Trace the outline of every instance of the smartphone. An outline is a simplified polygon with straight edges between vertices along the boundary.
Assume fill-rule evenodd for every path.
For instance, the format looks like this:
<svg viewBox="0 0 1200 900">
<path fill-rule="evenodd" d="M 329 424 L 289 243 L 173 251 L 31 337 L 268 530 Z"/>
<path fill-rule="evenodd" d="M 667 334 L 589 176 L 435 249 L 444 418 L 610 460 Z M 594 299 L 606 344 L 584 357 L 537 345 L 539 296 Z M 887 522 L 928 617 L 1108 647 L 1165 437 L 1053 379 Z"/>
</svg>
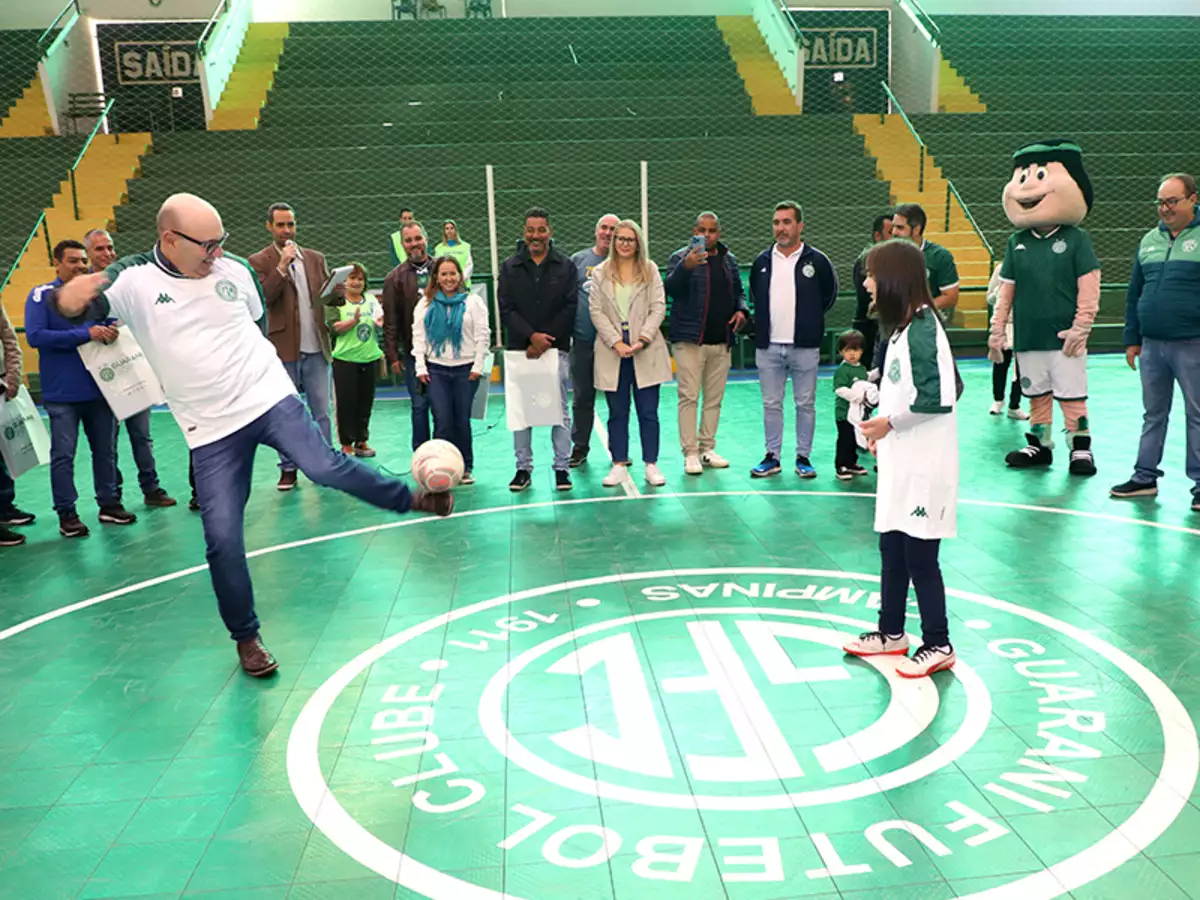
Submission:
<svg viewBox="0 0 1200 900">
<path fill-rule="evenodd" d="M 693 252 L 706 250 L 706 238 L 702 235 L 693 235 L 690 240 L 690 251 Z"/>
</svg>

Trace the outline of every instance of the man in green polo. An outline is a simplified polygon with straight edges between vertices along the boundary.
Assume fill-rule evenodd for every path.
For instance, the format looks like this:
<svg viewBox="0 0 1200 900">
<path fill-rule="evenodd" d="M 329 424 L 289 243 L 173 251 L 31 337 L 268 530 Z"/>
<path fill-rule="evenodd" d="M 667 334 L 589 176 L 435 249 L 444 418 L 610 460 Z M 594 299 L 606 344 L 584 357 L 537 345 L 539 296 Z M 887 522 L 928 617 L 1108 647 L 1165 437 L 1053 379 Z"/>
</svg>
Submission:
<svg viewBox="0 0 1200 900">
<path fill-rule="evenodd" d="M 927 219 L 926 213 L 919 204 L 909 203 L 898 206 L 893 214 L 892 225 L 892 237 L 908 239 L 919 246 L 924 254 L 931 293 L 935 306 L 946 325 L 951 325 L 959 296 L 959 278 L 953 255 L 947 248 L 925 238 Z"/>
</svg>

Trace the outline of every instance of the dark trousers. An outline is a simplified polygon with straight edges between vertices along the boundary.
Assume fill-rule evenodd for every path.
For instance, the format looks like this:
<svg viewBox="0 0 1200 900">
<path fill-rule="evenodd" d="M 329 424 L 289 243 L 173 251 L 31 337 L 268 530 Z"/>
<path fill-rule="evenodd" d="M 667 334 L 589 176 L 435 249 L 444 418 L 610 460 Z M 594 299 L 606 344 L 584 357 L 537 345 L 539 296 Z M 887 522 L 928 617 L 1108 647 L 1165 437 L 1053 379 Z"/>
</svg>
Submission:
<svg viewBox="0 0 1200 900">
<path fill-rule="evenodd" d="M 573 423 L 572 442 L 574 447 L 586 451 L 589 447 L 594 424 L 596 391 L 594 384 L 594 342 L 576 339 L 572 339 L 572 345 L 569 352 L 570 372 L 573 395 Z"/>
<path fill-rule="evenodd" d="M 375 395 L 378 362 L 362 363 L 334 359 L 332 363 L 333 379 L 336 396 L 336 413 L 339 441 L 343 446 L 365 443 L 369 436 L 369 423 Z"/>
<path fill-rule="evenodd" d="M 403 373 L 407 390 L 411 401 L 412 441 L 413 451 L 430 439 L 431 433 L 430 421 L 431 409 L 427 388 L 416 378 L 415 361 L 411 354 L 406 357 Z"/>
<path fill-rule="evenodd" d="M 15 484 L 2 458 L 0 458 L 0 512 L 12 510 L 15 505 Z"/>
<path fill-rule="evenodd" d="M 443 366 L 431 363 L 427 366 L 430 379 L 428 394 L 433 416 L 435 438 L 449 441 L 461 451 L 466 471 L 473 470 L 473 452 L 470 413 L 478 382 L 470 379 L 471 365 Z"/>
<path fill-rule="evenodd" d="M 878 321 L 874 319 L 867 319 L 861 322 L 856 323 L 856 327 L 864 335 L 862 365 L 869 370 L 873 367 L 876 354 L 878 337 Z"/>
<path fill-rule="evenodd" d="M 835 459 L 835 467 L 853 467 L 858 465 L 858 447 L 854 426 L 848 421 L 844 419 L 836 420 L 837 437 Z"/>
<path fill-rule="evenodd" d="M 117 467 L 117 482 L 119 495 L 123 484 L 123 476 L 119 466 L 119 441 L 121 425 L 124 424 L 138 472 L 138 482 L 143 495 L 149 496 L 161 488 L 156 470 L 156 463 L 153 453 L 153 443 L 151 435 L 151 410 L 147 409 L 128 418 L 122 423 L 118 421 L 114 434 L 114 463 Z"/>
<path fill-rule="evenodd" d="M 643 388 L 637 387 L 633 358 L 622 358 L 620 364 L 617 391 L 605 392 L 609 413 L 608 426 L 609 450 L 614 463 L 629 463 L 629 434 L 631 395 L 637 412 L 643 463 L 657 463 L 660 446 L 660 427 L 658 413 L 660 386 L 656 385 Z"/>
<path fill-rule="evenodd" d="M 1005 350 L 1003 363 L 993 363 L 992 370 L 993 397 L 996 402 L 1004 401 L 1005 396 L 1005 388 L 1008 383 L 1008 377 L 1010 364 L 1016 363 L 1016 376 L 1009 389 L 1008 407 L 1014 409 L 1019 408 L 1021 395 L 1019 362 L 1016 361 L 1012 350 Z"/>
<path fill-rule="evenodd" d="M 257 635 L 259 628 L 244 541 L 244 510 L 250 494 L 255 452 L 259 445 L 267 445 L 288 456 L 311 481 L 322 486 L 335 488 L 382 509 L 406 512 L 411 508 L 411 494 L 404 481 L 386 476 L 356 459 L 343 454 L 330 445 L 300 398 L 290 395 L 248 425 L 221 440 L 193 449 L 192 457 L 206 545 L 206 555 L 220 614 L 234 641 L 248 640 Z"/>
<path fill-rule="evenodd" d="M 904 632 L 910 582 L 916 592 L 922 627 L 923 644 L 940 646 L 949 645 L 948 627 L 944 584 L 938 560 L 940 541 L 915 538 L 897 530 L 880 534 L 881 572 L 881 608 L 879 618 L 879 629 L 885 634 L 899 634 Z"/>
<path fill-rule="evenodd" d="M 51 444 L 50 475 L 53 507 L 60 516 L 75 515 L 78 496 L 74 480 L 74 470 L 79 428 L 82 424 L 91 451 L 94 489 L 97 503 L 101 508 L 117 505 L 119 501 L 114 453 L 116 421 L 105 399 L 69 403 L 45 402 L 44 406 L 49 416 Z"/>
</svg>

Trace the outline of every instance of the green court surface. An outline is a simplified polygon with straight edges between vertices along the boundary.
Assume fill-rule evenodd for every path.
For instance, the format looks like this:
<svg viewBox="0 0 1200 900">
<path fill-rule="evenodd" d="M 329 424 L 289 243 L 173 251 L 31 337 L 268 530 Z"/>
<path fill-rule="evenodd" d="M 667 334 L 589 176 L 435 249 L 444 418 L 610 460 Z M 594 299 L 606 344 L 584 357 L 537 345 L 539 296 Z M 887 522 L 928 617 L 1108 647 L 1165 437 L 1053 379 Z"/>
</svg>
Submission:
<svg viewBox="0 0 1200 900">
<path fill-rule="evenodd" d="M 265 640 L 282 665 L 274 679 L 244 677 L 214 609 L 198 517 L 185 508 L 143 510 L 131 528 L 101 527 L 81 502 L 93 536 L 73 543 L 56 536 L 44 470 L 18 481 L 18 504 L 41 514 L 26 546 L 0 553 L 0 898 L 120 897 L 307 898 L 790 898 L 1167 900 L 1200 896 L 1200 799 L 1195 715 L 1200 711 L 1200 514 L 1192 513 L 1183 466 L 1182 405 L 1169 440 L 1160 497 L 1131 503 L 1108 500 L 1106 489 L 1130 476 L 1142 416 L 1138 381 L 1119 358 L 1093 358 L 1091 411 L 1099 476 L 1069 477 L 1060 436 L 1051 470 L 1007 471 L 1002 455 L 1023 443 L 1021 423 L 987 415 L 991 380 L 983 365 L 963 363 L 959 537 L 941 548 L 958 667 L 922 683 L 902 682 L 891 663 L 843 658 L 840 636 L 873 626 L 878 566 L 870 476 L 847 484 L 833 479 L 832 389 L 826 376 L 818 388 L 817 480 L 748 477 L 761 455 L 761 398 L 753 380 L 729 385 L 718 445 L 734 467 L 687 478 L 677 448 L 673 388 L 662 395 L 664 488 L 603 489 L 604 453 L 596 448 L 568 496 L 551 491 L 548 432 L 538 436 L 533 490 L 511 496 L 512 454 L 498 395 L 476 435 L 478 485 L 459 489 L 453 518 L 395 517 L 305 482 L 291 494 L 276 493 L 272 454 L 259 452 L 247 534 Z M 408 402 L 382 399 L 373 418 L 379 465 L 407 470 Z M 187 501 L 184 442 L 166 413 L 153 417 L 163 486 Z M 127 485 L 135 483 L 127 441 L 121 438 Z M 784 455 L 793 449 L 789 408 Z"/>
</svg>

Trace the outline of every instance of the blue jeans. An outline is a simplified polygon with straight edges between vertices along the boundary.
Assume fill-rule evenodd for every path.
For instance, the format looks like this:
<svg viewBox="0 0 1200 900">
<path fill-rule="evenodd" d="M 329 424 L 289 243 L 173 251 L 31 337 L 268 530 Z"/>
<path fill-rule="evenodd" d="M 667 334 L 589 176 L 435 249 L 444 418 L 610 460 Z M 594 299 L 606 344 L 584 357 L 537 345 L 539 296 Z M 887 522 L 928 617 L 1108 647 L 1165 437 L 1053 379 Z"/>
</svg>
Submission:
<svg viewBox="0 0 1200 900">
<path fill-rule="evenodd" d="M 471 365 L 445 366 L 430 363 L 427 368 L 430 378 L 427 395 L 433 414 L 434 438 L 449 441 L 462 453 L 466 471 L 472 471 L 474 467 L 470 413 L 478 382 L 470 380 Z"/>
<path fill-rule="evenodd" d="M 44 406 L 49 416 L 51 444 L 50 453 L 50 473 L 53 507 L 60 517 L 75 514 L 78 496 L 74 480 L 74 468 L 80 423 L 82 424 L 91 451 L 94 489 L 97 503 L 101 508 L 118 505 L 119 499 L 114 451 L 117 421 L 103 398 L 90 401 L 70 403 L 45 402 Z"/>
<path fill-rule="evenodd" d="M 609 415 L 607 424 L 610 454 L 614 463 L 630 463 L 629 448 L 630 399 L 632 393 L 638 420 L 643 462 L 648 464 L 657 462 L 660 448 L 660 428 L 658 414 L 660 384 L 642 388 L 637 387 L 633 358 L 622 358 L 620 362 L 618 385 L 615 392 L 605 392 Z"/>
<path fill-rule="evenodd" d="M 428 389 L 417 380 L 415 369 L 415 358 L 410 355 L 406 359 L 403 371 L 406 388 L 409 394 L 411 404 L 412 446 L 413 451 L 431 438 L 431 429 L 430 425 L 431 407 Z"/>
<path fill-rule="evenodd" d="M 297 362 L 284 362 L 283 366 L 291 378 L 298 391 L 304 394 L 310 413 L 326 443 L 332 445 L 332 435 L 330 415 L 330 366 L 322 353 L 310 353 L 300 352 Z M 298 464 L 281 451 L 279 467 L 286 471 L 296 471 Z"/>
<path fill-rule="evenodd" d="M 128 418 L 124 422 L 138 472 L 139 485 L 144 495 L 149 495 L 160 489 L 153 452 L 153 443 L 150 432 L 151 424 L 151 411 L 149 409 Z M 123 483 L 123 477 L 119 465 L 119 436 L 122 423 L 118 422 L 114 434 L 114 464 L 117 468 L 118 493 Z"/>
<path fill-rule="evenodd" d="M 562 418 L 562 424 L 552 426 L 551 434 L 554 451 L 553 469 L 557 471 L 567 471 L 572 447 L 571 440 L 571 422 L 568 398 L 569 372 L 569 354 L 560 352 L 558 372 Z M 517 471 L 533 472 L 532 427 L 512 432 Z"/>
<path fill-rule="evenodd" d="M 807 458 L 811 455 L 815 421 L 815 397 L 820 348 L 803 348 L 785 344 L 771 344 L 767 350 L 756 350 L 756 361 L 763 401 L 766 452 L 781 459 L 783 428 L 783 405 L 789 375 L 792 380 L 796 420 L 796 455 Z"/>
<path fill-rule="evenodd" d="M 1200 339 L 1164 341 L 1147 338 L 1143 340 L 1140 358 L 1144 419 L 1134 477 L 1135 481 L 1145 483 L 1154 481 L 1164 475 L 1159 466 L 1162 459 L 1175 386 L 1178 381 L 1184 399 L 1186 430 L 1186 473 L 1193 483 L 1193 493 L 1200 494 Z"/>
<path fill-rule="evenodd" d="M 2 458 L 0 458 L 0 511 L 7 511 L 13 509 L 15 505 L 15 485 L 14 481 L 10 475 Z"/>
<path fill-rule="evenodd" d="M 333 449 L 297 396 L 286 398 L 245 427 L 216 442 L 193 449 L 191 453 L 206 545 L 206 555 L 220 614 L 233 639 L 240 642 L 255 637 L 259 629 L 244 541 L 244 510 L 250 494 L 255 450 L 261 443 L 287 455 L 307 477 L 320 486 L 335 488 L 380 508 L 406 513 L 411 507 L 411 494 L 405 482 L 384 476 L 358 460 Z"/>
</svg>

